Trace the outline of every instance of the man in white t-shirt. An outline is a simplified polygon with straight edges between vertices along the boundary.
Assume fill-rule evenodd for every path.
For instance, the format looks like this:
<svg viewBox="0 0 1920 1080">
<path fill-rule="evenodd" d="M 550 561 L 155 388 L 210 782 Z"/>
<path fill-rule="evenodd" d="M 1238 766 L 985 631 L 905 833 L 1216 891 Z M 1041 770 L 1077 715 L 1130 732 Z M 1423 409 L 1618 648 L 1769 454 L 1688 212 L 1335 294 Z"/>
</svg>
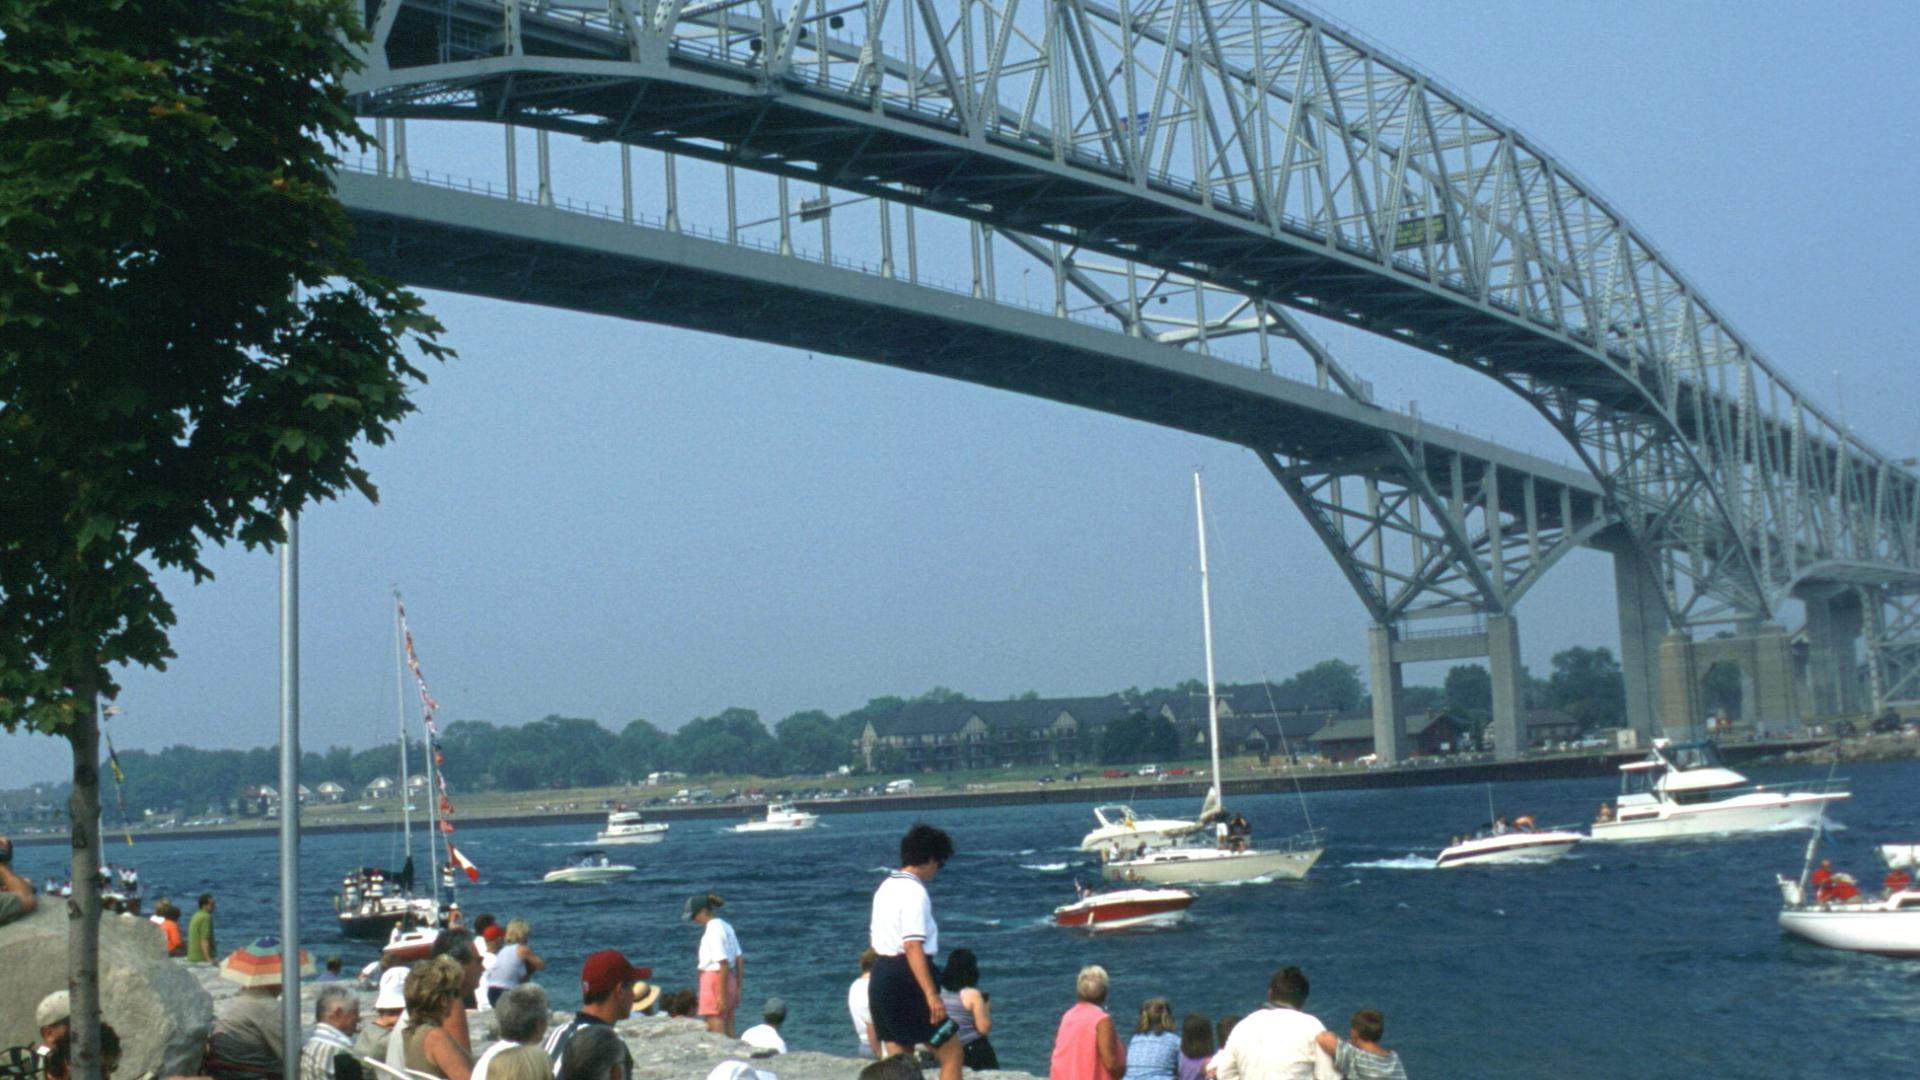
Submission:
<svg viewBox="0 0 1920 1080">
<path fill-rule="evenodd" d="M 763 1006 L 763 1023 L 747 1029 L 740 1036 L 740 1040 L 759 1049 L 769 1049 L 780 1055 L 787 1052 L 787 1045 L 779 1030 L 787 1015 L 787 1007 L 781 998 L 769 998 Z"/>
<path fill-rule="evenodd" d="M 740 1001 L 743 979 L 743 955 L 732 926 L 713 912 L 725 903 L 719 896 L 703 892 L 690 898 L 685 907 L 686 917 L 704 929 L 697 953 L 698 1001 L 697 1012 L 706 1023 L 708 1031 L 735 1037 L 734 1015 Z"/>
<path fill-rule="evenodd" d="M 1287 966 L 1276 971 L 1270 979 L 1267 1006 L 1240 1020 L 1212 1062 L 1216 1080 L 1340 1080 L 1330 1057 L 1319 1048 L 1315 1038 L 1326 1029 L 1318 1019 L 1301 1011 L 1309 992 L 1308 980 L 1297 967 Z"/>
<path fill-rule="evenodd" d="M 870 975 L 876 956 L 875 950 L 869 947 L 862 951 L 859 957 L 860 976 L 848 987 L 848 1006 L 857 1043 L 864 1052 L 877 1059 L 883 1056 L 881 1047 L 873 1025 L 869 997 Z"/>
</svg>

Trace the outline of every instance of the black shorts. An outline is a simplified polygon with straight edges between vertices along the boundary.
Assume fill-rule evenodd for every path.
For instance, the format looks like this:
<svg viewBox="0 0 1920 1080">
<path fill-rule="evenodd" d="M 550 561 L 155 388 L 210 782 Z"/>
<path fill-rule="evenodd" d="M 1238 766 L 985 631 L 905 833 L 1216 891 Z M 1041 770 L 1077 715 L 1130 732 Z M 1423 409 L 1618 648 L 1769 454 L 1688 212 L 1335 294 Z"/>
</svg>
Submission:
<svg viewBox="0 0 1920 1080">
<path fill-rule="evenodd" d="M 902 956 L 878 956 L 872 969 L 869 984 L 869 1004 L 876 1035 L 881 1040 L 910 1048 L 928 1041 L 934 1030 L 924 991 L 915 978 L 906 958 Z M 940 976 L 940 969 L 929 959 L 928 964 L 937 987 Z"/>
</svg>

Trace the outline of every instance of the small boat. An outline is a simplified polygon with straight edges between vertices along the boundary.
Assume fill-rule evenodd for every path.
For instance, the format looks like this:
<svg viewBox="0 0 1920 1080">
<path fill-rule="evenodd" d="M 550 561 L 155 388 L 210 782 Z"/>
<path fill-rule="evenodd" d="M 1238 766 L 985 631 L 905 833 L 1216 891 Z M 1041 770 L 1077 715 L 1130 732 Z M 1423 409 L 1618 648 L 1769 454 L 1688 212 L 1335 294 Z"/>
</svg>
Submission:
<svg viewBox="0 0 1920 1080">
<path fill-rule="evenodd" d="M 640 813 L 622 808 L 610 813 L 605 828 L 596 835 L 596 842 L 611 845 L 616 844 L 623 845 L 661 842 L 669 828 L 667 823 L 645 821 Z"/>
<path fill-rule="evenodd" d="M 431 926 L 414 927 L 396 926 L 381 953 L 382 959 L 387 965 L 416 963 L 429 957 L 441 931 Z"/>
<path fill-rule="evenodd" d="M 1441 852 L 1435 862 L 1436 868 L 1476 865 L 1550 862 L 1558 859 L 1586 837 L 1581 833 L 1559 829 L 1537 830 L 1529 818 L 1520 817 L 1511 828 L 1503 828 L 1498 824 L 1483 826 L 1467 837 L 1457 840 Z"/>
<path fill-rule="evenodd" d="M 415 896 L 412 892 L 414 877 L 413 860 L 409 855 L 403 868 L 397 871 L 371 867 L 356 868 L 343 877 L 336 903 L 340 928 L 345 936 L 367 940 L 389 939 L 399 929 L 413 925 L 435 926 L 441 921 L 441 906 L 431 896 Z"/>
<path fill-rule="evenodd" d="M 1195 896 L 1190 891 L 1174 888 L 1127 888 L 1096 892 L 1083 890 L 1077 902 L 1057 907 L 1053 913 L 1053 921 L 1059 926 L 1085 929 L 1091 932 L 1152 927 L 1168 927 L 1182 922 Z"/>
<path fill-rule="evenodd" d="M 812 828 L 819 822 L 819 815 L 799 810 L 792 803 L 770 803 L 766 809 L 766 814 L 763 819 L 745 822 L 733 827 L 732 831 L 738 833 L 771 832 L 782 832 Z"/>
<path fill-rule="evenodd" d="M 1148 849 L 1164 847 L 1205 828 L 1200 822 L 1188 819 L 1165 819 L 1138 816 L 1131 806 L 1123 804 L 1106 804 L 1095 808 L 1093 812 L 1099 825 L 1084 836 L 1078 848 L 1084 852 L 1107 850 L 1133 851 L 1144 845 Z"/>
<path fill-rule="evenodd" d="M 1622 787 L 1616 806 L 1603 806 L 1601 817 L 1591 825 L 1592 841 L 1629 841 L 1665 839 L 1816 826 L 1830 803 L 1851 797 L 1849 792 L 1830 790 L 1831 779 L 1824 784 L 1753 785 L 1743 775 L 1726 767 L 1712 741 L 1678 743 L 1656 738 L 1646 759 L 1621 765 Z"/>
<path fill-rule="evenodd" d="M 1897 957 L 1920 957 L 1920 889 L 1915 886 L 1914 876 L 1900 861 L 1902 847 L 1910 857 L 1913 845 L 1884 845 L 1880 852 L 1891 868 L 1879 897 L 1866 896 L 1845 874 L 1835 875 L 1828 883 L 1810 891 L 1813 854 L 1819 835 L 1809 843 L 1806 863 L 1799 878 L 1775 877 L 1784 902 L 1777 921 L 1783 930 L 1820 945 L 1841 950 Z"/>
<path fill-rule="evenodd" d="M 549 871 L 543 877 L 544 883 L 598 883 L 622 879 L 636 873 L 636 866 L 613 863 L 605 851 L 590 850 L 579 853 L 569 860 L 566 866 Z"/>
</svg>

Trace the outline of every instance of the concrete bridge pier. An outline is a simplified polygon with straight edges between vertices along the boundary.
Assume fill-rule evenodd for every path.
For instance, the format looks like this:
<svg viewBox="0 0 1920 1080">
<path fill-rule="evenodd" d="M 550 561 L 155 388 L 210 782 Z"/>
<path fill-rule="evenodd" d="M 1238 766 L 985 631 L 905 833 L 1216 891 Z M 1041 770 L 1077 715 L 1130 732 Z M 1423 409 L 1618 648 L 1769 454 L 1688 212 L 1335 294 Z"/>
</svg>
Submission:
<svg viewBox="0 0 1920 1080">
<path fill-rule="evenodd" d="M 1518 758 L 1526 746 L 1522 718 L 1525 712 L 1517 621 L 1512 614 L 1487 615 L 1485 625 L 1404 633 L 1397 623 L 1374 623 L 1369 628 L 1369 673 L 1375 752 L 1383 763 L 1401 761 L 1407 753 L 1402 706 L 1404 682 L 1402 664 L 1486 657 L 1492 684 L 1491 733 L 1497 758 L 1507 760 Z"/>
<path fill-rule="evenodd" d="M 1393 763 L 1404 759 L 1406 753 L 1404 728 L 1400 721 L 1404 681 L 1400 662 L 1394 657 L 1398 630 L 1393 623 L 1374 623 L 1369 626 L 1369 673 L 1375 754 L 1382 763 Z"/>
<path fill-rule="evenodd" d="M 1801 721 L 1790 638 L 1777 623 L 1744 623 L 1740 634 L 1694 642 L 1683 630 L 1669 633 L 1659 643 L 1661 722 L 1668 736 L 1680 738 L 1703 732 L 1706 718 L 1703 684 L 1712 666 L 1724 662 L 1735 664 L 1740 673 L 1741 713 L 1733 731 L 1744 734 L 1764 730 L 1776 733 L 1796 729 Z"/>
<path fill-rule="evenodd" d="M 1827 596 L 1805 597 L 1807 656 L 1806 675 L 1807 707 L 1812 714 L 1822 716 L 1846 715 L 1861 712 L 1865 705 L 1859 687 L 1857 649 L 1864 628 L 1865 612 L 1857 591 L 1847 590 Z"/>
<path fill-rule="evenodd" d="M 1491 730 L 1496 756 L 1503 760 L 1518 759 L 1527 746 L 1522 718 L 1525 711 L 1517 620 L 1512 614 L 1490 616 L 1487 621 L 1487 657 L 1492 686 Z"/>
<path fill-rule="evenodd" d="M 1626 722 L 1644 741 L 1661 733 L 1659 722 L 1662 709 L 1660 674 L 1660 646 L 1668 630 L 1666 608 L 1659 584 L 1645 560 L 1629 546 L 1609 547 L 1614 567 L 1621 664 L 1624 678 Z"/>
</svg>

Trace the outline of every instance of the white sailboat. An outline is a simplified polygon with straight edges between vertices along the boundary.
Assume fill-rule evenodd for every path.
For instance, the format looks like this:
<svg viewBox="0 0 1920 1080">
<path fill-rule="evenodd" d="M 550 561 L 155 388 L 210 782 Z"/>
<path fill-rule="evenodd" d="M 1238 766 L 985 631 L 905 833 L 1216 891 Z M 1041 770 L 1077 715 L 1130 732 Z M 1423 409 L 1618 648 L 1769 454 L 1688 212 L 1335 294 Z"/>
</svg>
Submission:
<svg viewBox="0 0 1920 1080">
<path fill-rule="evenodd" d="M 1277 848 L 1257 850 L 1248 843 L 1214 846 L 1194 844 L 1168 846 L 1127 857 L 1106 859 L 1102 875 L 1109 880 L 1171 885 L 1217 883 L 1263 879 L 1298 879 L 1304 877 L 1324 851 L 1319 833 L 1310 829 Z M 1203 823 L 1223 817 L 1220 775 L 1218 704 L 1214 667 L 1203 487 L 1199 473 L 1193 477 L 1198 540 L 1211 764 L 1210 785 L 1199 820 Z"/>
<path fill-rule="evenodd" d="M 1910 869 L 1915 851 L 1914 845 L 1881 845 L 1879 851 L 1890 870 L 1879 897 L 1862 893 L 1846 875 L 1836 875 L 1828 885 L 1814 887 L 1813 860 L 1823 830 L 1818 828 L 1808 845 L 1803 868 L 1797 879 L 1775 876 L 1783 900 L 1778 922 L 1783 930 L 1820 945 L 1842 950 L 1896 957 L 1920 957 L 1920 893 Z M 1837 881 L 1845 881 L 1845 887 L 1833 887 Z"/>
</svg>

